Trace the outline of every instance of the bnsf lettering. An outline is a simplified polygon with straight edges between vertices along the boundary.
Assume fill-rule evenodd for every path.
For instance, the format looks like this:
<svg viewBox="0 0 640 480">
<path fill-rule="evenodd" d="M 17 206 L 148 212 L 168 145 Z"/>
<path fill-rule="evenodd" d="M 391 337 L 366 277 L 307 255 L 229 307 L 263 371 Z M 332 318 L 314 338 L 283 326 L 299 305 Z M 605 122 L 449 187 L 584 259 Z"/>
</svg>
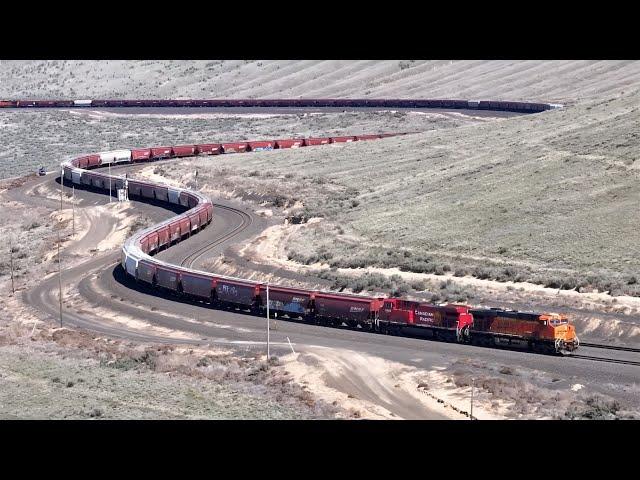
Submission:
<svg viewBox="0 0 640 480">
<path fill-rule="evenodd" d="M 352 306 L 351 308 L 350 306 L 350 313 L 360 313 L 365 311 L 364 307 L 356 307 Z"/>
</svg>

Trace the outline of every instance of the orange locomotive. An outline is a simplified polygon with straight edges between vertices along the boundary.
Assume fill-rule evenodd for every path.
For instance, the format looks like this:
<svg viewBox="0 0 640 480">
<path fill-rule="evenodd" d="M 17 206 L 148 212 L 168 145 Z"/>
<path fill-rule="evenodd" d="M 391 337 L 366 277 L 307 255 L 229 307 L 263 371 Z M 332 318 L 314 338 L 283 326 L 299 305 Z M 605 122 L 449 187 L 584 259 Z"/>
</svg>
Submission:
<svg viewBox="0 0 640 480">
<path fill-rule="evenodd" d="M 491 345 L 523 346 L 535 351 L 550 353 L 561 353 L 575 351 L 580 344 L 575 332 L 575 327 L 569 324 L 567 316 L 563 314 L 549 313 L 522 312 L 495 308 L 489 309 L 475 309 L 470 311 L 474 319 L 470 334 L 472 343 Z"/>
</svg>

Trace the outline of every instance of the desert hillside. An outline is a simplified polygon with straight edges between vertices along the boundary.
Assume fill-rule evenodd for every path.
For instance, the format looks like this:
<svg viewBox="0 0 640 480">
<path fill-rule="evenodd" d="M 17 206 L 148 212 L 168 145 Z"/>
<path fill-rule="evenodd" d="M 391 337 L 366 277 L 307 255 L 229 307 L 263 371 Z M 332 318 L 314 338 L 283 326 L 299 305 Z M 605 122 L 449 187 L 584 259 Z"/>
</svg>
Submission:
<svg viewBox="0 0 640 480">
<path fill-rule="evenodd" d="M 640 83 L 640 61 L 480 61 L 418 61 L 406 60 L 378 61 L 374 60 L 352 61 L 347 60 L 275 61 L 240 60 L 236 61 L 75 61 L 0 61 L 0 98 L 184 98 L 357 97 L 452 98 L 523 100 L 569 103 L 587 98 L 619 95 L 637 88 Z"/>
</svg>

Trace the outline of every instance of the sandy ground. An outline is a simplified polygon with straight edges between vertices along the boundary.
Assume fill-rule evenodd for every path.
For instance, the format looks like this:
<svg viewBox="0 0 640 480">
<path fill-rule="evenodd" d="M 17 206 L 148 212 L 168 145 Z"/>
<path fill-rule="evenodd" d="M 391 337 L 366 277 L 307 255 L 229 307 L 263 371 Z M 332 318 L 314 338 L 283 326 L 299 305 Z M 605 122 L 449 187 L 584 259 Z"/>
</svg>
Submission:
<svg viewBox="0 0 640 480">
<path fill-rule="evenodd" d="M 317 348 L 309 348 L 303 353 L 290 354 L 282 358 L 287 369 L 299 383 L 307 386 L 328 403 L 339 402 L 354 418 L 373 419 L 460 419 L 467 418 L 464 414 L 454 410 L 451 403 L 439 403 L 437 397 L 426 395 L 418 389 L 417 373 L 415 369 L 376 357 L 339 349 Z M 488 414 L 481 413 L 482 418 L 489 418 Z M 416 406 L 423 406 L 422 414 Z"/>
</svg>

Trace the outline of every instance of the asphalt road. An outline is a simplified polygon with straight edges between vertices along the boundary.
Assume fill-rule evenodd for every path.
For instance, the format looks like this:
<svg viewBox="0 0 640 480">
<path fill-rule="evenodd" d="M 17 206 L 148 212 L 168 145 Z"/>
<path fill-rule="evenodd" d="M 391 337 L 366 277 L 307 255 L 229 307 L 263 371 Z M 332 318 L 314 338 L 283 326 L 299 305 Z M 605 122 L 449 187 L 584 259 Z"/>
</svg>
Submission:
<svg viewBox="0 0 640 480">
<path fill-rule="evenodd" d="M 187 339 L 180 335 L 162 335 L 151 331 L 139 330 L 92 312 L 76 309 L 67 301 L 63 309 L 63 322 L 105 335 L 145 342 L 219 344 L 242 350 L 265 350 L 266 336 L 266 319 L 234 311 L 213 309 L 202 303 L 164 297 L 127 279 L 119 265 L 120 249 L 92 256 L 76 266 L 63 271 L 64 286 L 77 285 L 78 293 L 89 303 L 116 313 L 117 318 L 144 321 L 156 326 L 187 333 L 193 338 Z M 331 347 L 369 354 L 406 365 L 427 369 L 449 366 L 455 360 L 470 359 L 483 361 L 494 365 L 536 370 L 560 380 L 552 384 L 556 388 L 566 388 L 568 384 L 578 383 L 637 406 L 639 402 L 637 392 L 623 387 L 637 385 L 640 374 L 640 367 L 598 361 L 588 358 L 557 357 L 517 351 L 438 342 L 415 338 L 387 336 L 343 328 L 330 328 L 289 321 L 277 320 L 277 329 L 271 332 L 272 351 L 275 355 L 290 353 L 289 339 L 297 352 L 316 347 Z M 237 204 L 213 199 L 214 205 L 214 219 L 211 225 L 193 237 L 162 252 L 158 256 L 167 261 L 181 263 L 194 252 L 214 243 L 215 247 L 209 249 L 193 262 L 195 268 L 208 258 L 218 255 L 227 247 L 250 238 L 268 225 L 268 221 Z M 58 277 L 54 274 L 23 294 L 24 301 L 48 315 L 52 322 L 58 322 Z M 13 199 L 29 204 L 59 208 L 59 202 L 38 197 L 38 189 L 46 186 L 59 188 L 55 174 L 29 181 L 8 193 Z M 373 385 L 377 379 L 367 377 L 366 372 L 350 372 L 334 380 L 336 386 L 348 393 L 382 404 Z M 383 405 L 401 418 L 444 418 L 439 414 L 426 410 L 411 399 L 400 395 Z M 176 214 L 160 206 L 131 201 L 136 210 L 155 220 L 162 220 Z M 108 202 L 108 195 L 76 189 L 80 209 Z M 636 354 L 581 348 L 579 353 L 584 356 L 639 360 Z M 86 247 L 101 241 L 108 226 L 93 225 L 80 241 Z M 242 222 L 240 211 L 244 211 L 252 220 L 239 229 Z M 236 230 L 233 236 L 229 236 L 230 229 Z"/>
</svg>

